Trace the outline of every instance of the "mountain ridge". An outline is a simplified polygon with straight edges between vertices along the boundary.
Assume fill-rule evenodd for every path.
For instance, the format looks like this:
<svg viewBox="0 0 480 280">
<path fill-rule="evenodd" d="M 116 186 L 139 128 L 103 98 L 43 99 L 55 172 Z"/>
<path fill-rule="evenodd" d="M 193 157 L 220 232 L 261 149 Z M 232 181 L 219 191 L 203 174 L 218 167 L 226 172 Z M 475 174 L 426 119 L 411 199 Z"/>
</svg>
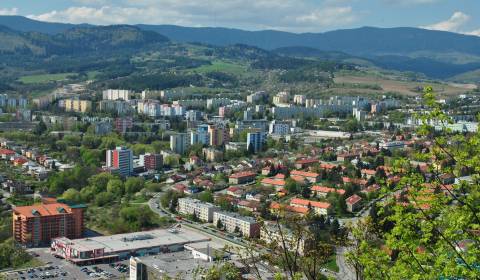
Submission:
<svg viewBox="0 0 480 280">
<path fill-rule="evenodd" d="M 275 52 L 283 52 L 283 55 L 291 56 L 291 50 L 297 48 L 294 55 L 302 57 L 312 56 L 323 59 L 332 60 L 343 60 L 349 57 L 356 59 L 360 58 L 386 69 L 424 73 L 429 77 L 442 79 L 460 75 L 465 72 L 476 71 L 480 57 L 480 37 L 449 32 L 428 30 L 414 27 L 394 27 L 390 28 L 368 27 L 336 30 L 320 33 L 294 33 L 272 30 L 248 31 L 234 28 L 214 27 L 185 27 L 173 25 L 156 25 L 139 24 L 128 25 L 143 31 L 152 32 L 162 35 L 175 42 L 184 43 L 198 43 L 219 46 L 226 46 L 238 44 L 248 45 Z M 19 16 L 0 16 L 0 25 L 4 25 L 12 29 L 24 32 L 38 32 L 54 36 L 79 27 L 85 28 L 92 27 L 102 28 L 106 27 L 83 24 L 78 25 L 72 24 L 42 22 Z"/>
</svg>

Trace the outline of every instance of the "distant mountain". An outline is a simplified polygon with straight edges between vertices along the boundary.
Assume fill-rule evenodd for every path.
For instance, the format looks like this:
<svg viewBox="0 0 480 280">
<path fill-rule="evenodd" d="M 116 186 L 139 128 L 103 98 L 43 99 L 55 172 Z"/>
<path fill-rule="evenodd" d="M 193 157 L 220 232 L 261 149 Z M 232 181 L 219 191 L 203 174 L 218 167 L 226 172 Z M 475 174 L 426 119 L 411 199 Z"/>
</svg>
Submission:
<svg viewBox="0 0 480 280">
<path fill-rule="evenodd" d="M 91 51 L 111 51 L 116 49 L 137 48 L 142 48 L 151 44 L 167 42 L 168 38 L 155 32 L 141 30 L 137 27 L 124 25 L 118 25 L 116 26 L 80 26 L 71 28 L 55 34 L 48 34 L 36 32 L 25 32 L 15 31 L 6 27 L 0 26 L 0 37 L 1 41 L 0 48 L 1 53 L 23 54 L 30 53 L 34 55 L 57 55 L 83 53 Z"/>
<path fill-rule="evenodd" d="M 170 25 L 149 25 L 141 24 L 135 26 L 144 31 L 152 31 L 163 35 L 176 42 L 193 42 L 221 46 L 226 46 L 238 44 L 253 46 L 267 50 L 273 50 L 277 53 L 287 56 L 307 57 L 311 56 L 325 59 L 342 60 L 349 59 L 366 62 L 371 62 L 378 66 L 396 70 L 420 72 L 435 78 L 442 78 L 460 74 L 464 71 L 476 71 L 480 57 L 480 37 L 447 32 L 405 27 L 393 28 L 384 28 L 366 27 L 344 30 L 339 30 L 322 33 L 306 33 L 300 34 L 278 31 L 267 30 L 263 31 L 248 31 L 226 28 L 206 28 L 186 27 Z M 0 24 L 19 31 L 44 33 L 58 35 L 66 32 L 76 26 L 71 24 L 51 23 L 41 22 L 18 16 L 0 16 Z"/>
<path fill-rule="evenodd" d="M 24 32 L 37 32 L 49 34 L 54 34 L 58 33 L 63 32 L 71 28 L 78 26 L 74 24 L 56 23 L 44 22 L 30 19 L 26 17 L 20 16 L 0 16 L 0 25 L 5 26 L 11 29 Z M 89 25 L 83 24 L 82 26 L 87 26 Z"/>
</svg>

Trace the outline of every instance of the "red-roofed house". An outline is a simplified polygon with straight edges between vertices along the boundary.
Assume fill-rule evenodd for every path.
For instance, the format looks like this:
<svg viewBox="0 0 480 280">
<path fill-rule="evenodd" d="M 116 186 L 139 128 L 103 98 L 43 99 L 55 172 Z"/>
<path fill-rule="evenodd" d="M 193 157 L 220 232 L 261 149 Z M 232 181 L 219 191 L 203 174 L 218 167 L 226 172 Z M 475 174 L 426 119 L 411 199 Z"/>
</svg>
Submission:
<svg viewBox="0 0 480 280">
<path fill-rule="evenodd" d="M 14 159 L 13 162 L 14 166 L 21 166 L 25 163 L 29 161 L 25 158 L 21 157 L 18 157 Z"/>
<path fill-rule="evenodd" d="M 240 208 L 247 210 L 251 212 L 255 212 L 259 209 L 260 205 L 260 203 L 255 201 L 242 200 L 238 202 L 237 206 Z"/>
<path fill-rule="evenodd" d="M 285 180 L 280 179 L 268 178 L 264 178 L 261 182 L 262 185 L 265 186 L 270 187 L 281 188 L 285 187 L 286 183 Z"/>
<path fill-rule="evenodd" d="M 227 189 L 227 194 L 234 197 L 239 198 L 241 198 L 244 193 L 244 192 L 241 188 L 233 186 Z"/>
<path fill-rule="evenodd" d="M 297 170 L 294 170 L 290 172 L 290 176 L 298 177 L 302 177 L 311 183 L 316 183 L 320 180 L 320 176 L 318 173 L 301 171 Z"/>
<path fill-rule="evenodd" d="M 361 197 L 355 194 L 346 199 L 347 211 L 352 212 L 359 210 L 361 205 L 362 199 Z"/>
<path fill-rule="evenodd" d="M 360 155 L 353 153 L 342 153 L 337 155 L 337 161 L 342 161 L 342 162 L 346 160 L 350 161 L 358 157 Z"/>
<path fill-rule="evenodd" d="M 288 205 L 284 205 L 277 202 L 272 202 L 270 205 L 270 210 L 271 212 L 276 214 L 282 211 L 282 210 L 288 212 L 297 214 L 304 215 L 308 213 L 309 209 L 305 207 L 297 207 Z"/>
<path fill-rule="evenodd" d="M 176 184 L 173 186 L 173 190 L 183 194 L 187 188 L 188 187 L 183 184 Z"/>
<path fill-rule="evenodd" d="M 8 159 L 12 156 L 15 155 L 15 152 L 11 150 L 5 149 L 0 149 L 0 155 L 2 159 Z"/>
<path fill-rule="evenodd" d="M 331 204 L 326 202 L 321 202 L 303 199 L 297 198 L 293 198 L 290 202 L 290 206 L 299 207 L 303 207 L 308 209 L 310 208 L 314 210 L 316 214 L 321 215 L 327 215 L 330 208 L 331 208 Z"/>
<path fill-rule="evenodd" d="M 319 160 L 317 159 L 300 159 L 295 162 L 295 168 L 298 169 L 303 169 L 313 165 L 319 163 Z"/>
<path fill-rule="evenodd" d="M 361 175 L 367 178 L 368 179 L 372 177 L 373 176 L 375 176 L 376 172 L 375 170 L 371 169 L 361 169 Z"/>
<path fill-rule="evenodd" d="M 229 183 L 232 184 L 243 184 L 251 182 L 255 180 L 256 174 L 256 173 L 249 171 L 243 171 L 245 172 L 241 172 L 235 173 L 229 176 Z"/>
<path fill-rule="evenodd" d="M 345 190 L 341 189 L 337 189 L 324 186 L 320 186 L 316 185 L 317 186 L 313 186 L 311 189 L 313 195 L 319 197 L 325 197 L 329 194 L 327 193 L 336 192 L 340 195 L 344 195 L 345 194 Z"/>
</svg>

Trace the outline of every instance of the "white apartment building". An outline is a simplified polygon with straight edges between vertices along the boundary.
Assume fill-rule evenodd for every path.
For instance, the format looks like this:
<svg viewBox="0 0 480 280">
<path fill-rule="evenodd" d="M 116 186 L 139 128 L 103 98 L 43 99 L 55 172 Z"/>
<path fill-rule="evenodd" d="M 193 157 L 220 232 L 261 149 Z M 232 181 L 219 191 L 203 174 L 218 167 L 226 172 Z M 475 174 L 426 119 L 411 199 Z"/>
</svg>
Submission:
<svg viewBox="0 0 480 280">
<path fill-rule="evenodd" d="M 273 104 L 277 105 L 284 104 L 288 104 L 289 102 L 289 94 L 286 92 L 279 92 L 278 94 L 273 97 Z"/>
<path fill-rule="evenodd" d="M 300 105 L 305 105 L 306 101 L 306 96 L 304 95 L 294 95 L 294 103 Z"/>
<path fill-rule="evenodd" d="M 256 103 L 267 98 L 268 96 L 268 94 L 264 91 L 258 91 L 260 92 L 256 92 L 247 96 L 247 102 L 250 103 Z"/>
<path fill-rule="evenodd" d="M 195 214 L 201 221 L 208 222 L 213 222 L 214 212 L 219 210 L 220 208 L 210 203 L 206 203 L 196 199 L 188 198 L 178 198 L 178 212 L 185 215 L 191 215 Z"/>
<path fill-rule="evenodd" d="M 260 233 L 260 226 L 258 222 L 254 218 L 250 217 L 242 216 L 235 213 L 225 212 L 221 211 L 217 211 L 213 213 L 213 223 L 215 226 L 219 224 L 218 222 L 219 220 L 221 224 L 225 229 L 225 230 L 232 233 L 237 232 L 242 233 L 242 236 L 251 238 L 255 237 L 259 237 Z"/>
<path fill-rule="evenodd" d="M 223 106 L 225 106 L 231 103 L 232 101 L 231 99 L 225 98 L 213 98 L 211 99 L 207 99 L 207 107 L 208 109 L 217 108 Z"/>
<path fill-rule="evenodd" d="M 203 99 L 188 99 L 184 100 L 181 100 L 173 101 L 173 105 L 177 105 L 188 108 L 192 108 L 199 109 L 206 108 L 207 104 L 207 101 Z"/>
<path fill-rule="evenodd" d="M 112 89 L 108 89 L 103 91 L 103 99 L 106 100 L 118 100 L 122 99 L 126 101 L 130 100 L 130 96 L 134 93 L 133 92 L 129 90 Z"/>
</svg>

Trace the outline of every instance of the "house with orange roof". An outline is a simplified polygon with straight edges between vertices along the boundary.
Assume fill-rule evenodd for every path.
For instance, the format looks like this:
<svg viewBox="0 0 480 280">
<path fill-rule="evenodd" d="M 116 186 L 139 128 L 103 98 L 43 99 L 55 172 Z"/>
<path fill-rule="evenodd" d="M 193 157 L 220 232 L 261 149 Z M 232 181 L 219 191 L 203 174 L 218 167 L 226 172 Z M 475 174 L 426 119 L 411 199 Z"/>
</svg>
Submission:
<svg viewBox="0 0 480 280">
<path fill-rule="evenodd" d="M 375 176 L 376 172 L 376 170 L 370 169 L 361 169 L 361 173 L 362 177 L 366 177 L 368 179 L 374 176 Z"/>
<path fill-rule="evenodd" d="M 297 198 L 293 198 L 290 202 L 290 206 L 297 207 L 303 207 L 307 209 L 313 209 L 316 214 L 321 215 L 327 215 L 329 211 L 331 208 L 331 204 L 327 202 L 322 202 L 303 199 Z"/>
<path fill-rule="evenodd" d="M 282 179 L 270 178 L 263 178 L 261 182 L 262 185 L 268 187 L 274 187 L 278 189 L 283 188 L 285 187 L 286 183 L 286 181 Z"/>
<path fill-rule="evenodd" d="M 345 194 L 345 190 L 341 189 L 337 189 L 329 187 L 316 185 L 311 187 L 311 191 L 313 196 L 324 198 L 325 197 L 330 193 L 334 193 L 335 192 L 339 194 L 339 195 L 343 195 Z"/>
<path fill-rule="evenodd" d="M 278 214 L 282 212 L 287 212 L 293 214 L 304 215 L 308 213 L 309 209 L 305 207 L 298 207 L 282 204 L 279 203 L 274 201 L 270 205 L 270 209 L 271 213 Z"/>
<path fill-rule="evenodd" d="M 320 174 L 313 172 L 309 172 L 297 170 L 294 170 L 290 172 L 290 176 L 293 177 L 299 178 L 301 177 L 305 179 L 310 183 L 318 183 L 316 182 L 320 181 Z"/>
<path fill-rule="evenodd" d="M 84 230 L 84 205 L 71 206 L 63 203 L 51 203 L 47 204 L 40 204 L 29 206 L 14 207 L 12 213 L 14 240 L 28 247 L 33 246 L 45 245 L 50 243 L 51 239 L 58 237 L 67 237 L 72 239 L 82 237 Z"/>
<path fill-rule="evenodd" d="M 347 211 L 350 212 L 354 212 L 360 209 L 362 201 L 362 198 L 356 194 L 354 194 L 346 199 L 345 202 L 346 200 Z"/>
</svg>

